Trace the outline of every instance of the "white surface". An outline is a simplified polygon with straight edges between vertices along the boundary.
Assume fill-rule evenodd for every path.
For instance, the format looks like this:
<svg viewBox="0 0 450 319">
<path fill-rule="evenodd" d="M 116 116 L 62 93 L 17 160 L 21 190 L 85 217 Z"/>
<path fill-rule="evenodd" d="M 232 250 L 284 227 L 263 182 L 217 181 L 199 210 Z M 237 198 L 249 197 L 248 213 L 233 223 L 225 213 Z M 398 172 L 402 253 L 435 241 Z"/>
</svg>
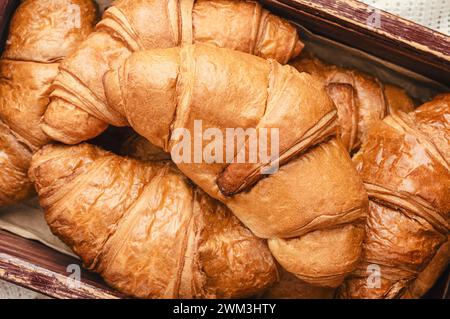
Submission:
<svg viewBox="0 0 450 319">
<path fill-rule="evenodd" d="M 0 299 L 45 299 L 49 298 L 45 296 L 37 293 L 33 291 L 20 287 L 4 281 L 0 281 Z"/>
<path fill-rule="evenodd" d="M 450 0 L 359 0 L 365 3 L 376 8 L 392 13 L 430 28 L 445 34 L 450 35 Z"/>
<path fill-rule="evenodd" d="M 400 16 L 446 34 L 450 35 L 450 0 L 363 0 L 361 1 L 374 7 Z M 0 299 L 10 298 L 23 299 L 41 299 L 46 297 L 40 294 L 34 292 L 11 284 L 0 280 Z M 101 2 L 110 2 L 108 1 L 102 0 Z"/>
</svg>

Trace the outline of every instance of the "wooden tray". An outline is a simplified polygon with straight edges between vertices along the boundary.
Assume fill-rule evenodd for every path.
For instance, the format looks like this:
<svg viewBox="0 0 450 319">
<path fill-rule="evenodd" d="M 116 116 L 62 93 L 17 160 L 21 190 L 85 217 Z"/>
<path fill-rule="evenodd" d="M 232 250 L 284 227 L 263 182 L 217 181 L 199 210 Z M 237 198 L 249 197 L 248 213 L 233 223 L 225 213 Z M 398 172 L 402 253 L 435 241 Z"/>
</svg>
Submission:
<svg viewBox="0 0 450 319">
<path fill-rule="evenodd" d="M 281 16 L 299 23 L 315 33 L 364 51 L 433 79 L 450 87 L 450 37 L 385 12 L 380 11 L 380 27 L 374 28 L 366 23 L 373 11 L 366 5 L 354 0 L 341 1 L 337 0 L 260 0 L 264 5 Z M 55 298 L 116 298 L 125 297 L 107 286 L 100 277 L 84 270 L 81 271 L 81 282 L 78 287 L 69 286 L 67 266 L 72 264 L 79 265 L 80 261 L 57 252 L 37 242 L 25 239 L 4 231 L 0 231 L 0 278 Z M 17 6 L 19 0 L 1 0 L 0 5 L 0 21 L 1 49 L 5 38 L 7 25 L 13 11 Z M 449 284 L 450 280 L 450 271 L 449 268 L 424 298 L 450 298 Z"/>
<path fill-rule="evenodd" d="M 279 15 L 299 23 L 314 33 L 355 48 L 423 75 L 450 87 L 450 37 L 441 33 L 380 10 L 376 10 L 379 14 L 379 24 L 375 27 L 369 22 L 373 22 L 374 9 L 358 1 L 350 0 L 263 0 L 259 1 Z"/>
<path fill-rule="evenodd" d="M 38 242 L 26 239 L 2 230 L 0 230 L 0 278 L 13 283 L 55 298 L 119 298 L 124 296 L 116 292 L 107 286 L 99 276 L 95 274 L 82 269 L 80 260 L 60 253 Z M 80 283 L 76 286 L 72 284 L 70 275 L 73 273 L 67 271 L 69 265 L 74 265 L 81 268 L 81 278 Z"/>
</svg>

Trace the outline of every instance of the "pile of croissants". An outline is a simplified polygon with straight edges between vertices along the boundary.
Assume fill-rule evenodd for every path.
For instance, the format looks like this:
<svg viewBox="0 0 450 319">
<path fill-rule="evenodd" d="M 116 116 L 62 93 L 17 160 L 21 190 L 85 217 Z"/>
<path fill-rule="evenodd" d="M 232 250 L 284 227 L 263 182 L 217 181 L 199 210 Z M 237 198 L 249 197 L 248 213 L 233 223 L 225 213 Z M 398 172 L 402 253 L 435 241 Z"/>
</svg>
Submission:
<svg viewBox="0 0 450 319">
<path fill-rule="evenodd" d="M 37 193 L 50 229 L 80 257 L 85 267 L 100 274 L 109 285 L 128 295 L 141 298 L 415 298 L 423 296 L 449 264 L 450 194 L 450 94 L 443 94 L 417 108 L 404 90 L 357 71 L 330 65 L 305 52 L 295 27 L 252 1 L 218 0 L 116 0 L 99 21 L 95 3 L 90 0 L 24 0 L 12 18 L 8 39 L 0 61 L 0 206 L 14 204 Z M 279 128 L 279 171 L 269 175 L 262 174 L 263 163 L 172 163 L 169 156 L 177 141 L 172 134 L 177 128 L 193 129 L 195 120 L 201 120 L 204 127 L 227 128 Z M 131 128 L 135 133 L 125 139 L 116 154 L 88 142 L 105 132 L 108 126 Z M 249 148 L 247 139 L 237 146 L 240 151 Z"/>
</svg>

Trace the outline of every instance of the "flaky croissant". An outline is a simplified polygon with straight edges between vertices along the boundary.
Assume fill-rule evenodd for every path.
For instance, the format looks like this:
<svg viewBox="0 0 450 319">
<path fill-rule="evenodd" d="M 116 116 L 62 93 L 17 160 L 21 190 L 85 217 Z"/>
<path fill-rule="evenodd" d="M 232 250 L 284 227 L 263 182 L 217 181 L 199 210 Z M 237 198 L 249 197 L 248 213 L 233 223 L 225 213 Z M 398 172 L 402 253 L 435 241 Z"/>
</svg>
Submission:
<svg viewBox="0 0 450 319">
<path fill-rule="evenodd" d="M 340 297 L 377 298 L 420 297 L 430 288 L 441 273 L 448 265 L 450 257 L 449 240 L 450 216 L 450 93 L 438 97 L 411 113 L 395 112 L 381 122 L 374 125 L 360 151 L 355 157 L 355 161 L 362 176 L 370 196 L 369 214 L 366 230 L 362 264 L 340 289 Z"/>
<path fill-rule="evenodd" d="M 335 137 L 336 110 L 320 83 L 306 73 L 301 74 L 293 68 L 240 52 L 203 45 L 191 45 L 177 48 L 143 51 L 132 54 L 119 69 L 107 73 L 104 78 L 109 114 L 116 114 L 118 121 L 125 122 L 156 146 L 170 153 L 180 140 L 171 139 L 172 132 L 179 127 L 194 133 L 194 120 L 201 120 L 204 127 L 213 127 L 223 132 L 228 128 L 279 128 L 280 146 L 279 171 L 261 180 L 263 163 L 211 163 L 176 163 L 182 172 L 210 195 L 228 205 L 238 218 L 259 237 L 268 238 L 271 251 L 283 267 L 308 282 L 329 286 L 338 286 L 359 260 L 360 248 L 364 232 L 361 226 L 364 221 L 368 202 L 366 192 L 345 148 Z M 237 150 L 247 150 L 246 142 L 237 146 Z"/>
<path fill-rule="evenodd" d="M 82 144 L 77 146 L 48 145 L 34 155 L 30 170 L 30 178 L 34 181 L 51 230 L 81 257 L 86 267 L 101 274 L 105 281 L 118 290 L 132 296 L 144 298 L 229 298 L 248 297 L 262 292 L 278 278 L 275 263 L 264 241 L 257 238 L 236 219 L 226 207 L 192 186 L 182 174 L 171 164 L 147 163 L 115 155 L 88 144 Z"/>
<path fill-rule="evenodd" d="M 96 10 L 92 0 L 25 0 L 18 8 L 11 22 L 6 48 L 0 61 L 0 206 L 17 202 L 29 196 L 32 191 L 32 186 L 27 177 L 27 172 L 32 153 L 50 140 L 40 128 L 40 119 L 46 109 L 49 102 L 49 87 L 57 74 L 60 60 L 72 52 L 83 39 L 92 31 L 96 16 Z"/>
<path fill-rule="evenodd" d="M 263 293 L 263 297 L 273 299 L 287 298 L 292 299 L 329 299 L 334 297 L 335 289 L 326 287 L 321 287 L 312 285 L 305 282 L 285 270 L 279 265 L 278 266 L 279 279 Z M 170 160 L 170 154 L 164 152 L 160 149 L 153 145 L 146 139 L 134 133 L 130 132 L 130 136 L 123 143 L 121 149 L 121 153 L 136 159 L 143 161 L 157 162 Z"/>
<path fill-rule="evenodd" d="M 410 97 L 401 89 L 392 85 L 385 85 L 375 78 L 355 70 L 345 69 L 334 65 L 328 64 L 316 58 L 307 55 L 295 60 L 291 63 L 296 69 L 302 72 L 307 72 L 323 81 L 329 95 L 336 105 L 338 112 L 340 134 L 343 142 L 349 151 L 354 150 L 360 146 L 363 139 L 372 125 L 386 116 L 393 110 L 401 110 L 407 112 L 414 110 L 414 104 Z"/>
<path fill-rule="evenodd" d="M 50 137 L 67 144 L 75 144 L 92 138 L 104 131 L 108 124 L 125 125 L 115 113 L 110 113 L 106 106 L 106 101 L 102 83 L 102 78 L 107 71 L 120 65 L 132 52 L 147 49 L 175 47 L 181 45 L 201 42 L 246 52 L 266 58 L 272 58 L 284 63 L 299 53 L 303 46 L 298 37 L 296 29 L 284 20 L 271 14 L 254 1 L 214 0 L 118 0 L 105 13 L 95 32 L 83 43 L 77 52 L 62 63 L 59 74 L 52 88 L 52 101 L 44 117 L 42 128 Z"/>
</svg>

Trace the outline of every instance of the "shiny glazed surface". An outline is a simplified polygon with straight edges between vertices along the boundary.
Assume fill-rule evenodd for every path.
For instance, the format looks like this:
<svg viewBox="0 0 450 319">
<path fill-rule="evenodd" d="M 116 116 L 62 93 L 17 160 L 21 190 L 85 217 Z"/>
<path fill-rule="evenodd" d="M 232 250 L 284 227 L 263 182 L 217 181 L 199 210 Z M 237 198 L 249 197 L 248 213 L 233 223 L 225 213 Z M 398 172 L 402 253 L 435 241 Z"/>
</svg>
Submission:
<svg viewBox="0 0 450 319">
<path fill-rule="evenodd" d="M 268 242 L 272 252 L 282 266 L 306 281 L 325 286 L 338 286 L 347 273 L 354 269 L 358 260 L 363 233 L 362 225 L 367 209 L 367 195 L 346 150 L 339 140 L 334 139 L 336 124 L 336 111 L 321 84 L 306 73 L 300 74 L 294 68 L 243 53 L 204 45 L 195 45 L 178 48 L 143 51 L 132 54 L 118 70 L 108 72 L 104 78 L 109 114 L 119 114 L 114 120 L 128 122 L 130 126 L 156 146 L 170 152 L 177 142 L 170 137 L 175 128 L 185 128 L 192 132 L 194 120 L 202 120 L 203 128 L 214 127 L 224 131 L 226 127 L 243 128 L 255 128 L 272 127 L 280 129 L 280 168 L 277 173 L 267 176 L 260 175 L 261 163 L 228 164 L 224 163 L 177 163 L 182 172 L 211 196 L 224 202 L 242 222 L 259 237 L 272 239 Z M 294 244 L 298 239 L 310 250 L 304 250 Z M 247 151 L 248 144 L 237 145 L 238 150 Z M 323 238 L 319 243 L 317 237 Z"/>
<path fill-rule="evenodd" d="M 414 104 L 410 97 L 401 88 L 391 85 L 385 85 L 375 78 L 356 70 L 345 69 L 334 65 L 327 64 L 315 58 L 306 55 L 295 60 L 291 63 L 297 70 L 309 73 L 323 82 L 330 97 L 336 105 L 338 112 L 340 134 L 343 143 L 350 152 L 360 147 L 371 126 L 378 121 L 381 120 L 391 112 L 395 110 L 401 110 L 408 113 L 414 109 Z"/>
<path fill-rule="evenodd" d="M 87 144 L 75 146 L 48 145 L 34 155 L 29 175 L 35 183 L 41 204 L 46 212 L 46 219 L 52 231 L 74 250 L 82 259 L 87 268 L 97 272 L 113 287 L 132 296 L 144 298 L 230 298 L 249 297 L 262 292 L 277 279 L 276 265 L 264 241 L 257 238 L 237 220 L 227 208 L 190 184 L 184 176 L 170 163 L 147 163 L 112 154 Z"/>
<path fill-rule="evenodd" d="M 449 263 L 450 193 L 450 94 L 445 94 L 437 97 L 410 113 L 396 112 L 374 126 L 360 152 L 356 155 L 355 160 L 369 194 L 370 202 L 365 242 L 363 248 L 363 262 L 355 273 L 347 280 L 340 293 L 342 297 L 376 298 L 419 297 L 429 289 Z M 380 283 L 375 289 L 368 286 L 368 278 L 367 265 L 376 264 L 380 267 Z"/>
<path fill-rule="evenodd" d="M 52 82 L 57 75 L 59 62 L 65 57 L 75 50 L 77 46 L 93 29 L 96 17 L 96 11 L 93 2 L 89 0 L 25 0 L 18 8 L 11 22 L 9 36 L 0 63 L 0 206 L 14 203 L 24 199 L 32 193 L 32 186 L 27 177 L 27 171 L 32 153 L 42 146 L 48 143 L 51 139 L 40 129 L 40 121 L 49 103 L 49 89 Z"/>
<path fill-rule="evenodd" d="M 147 49 L 176 47 L 183 44 L 204 43 L 245 52 L 286 63 L 289 59 L 299 54 L 304 45 L 299 41 L 296 29 L 284 20 L 271 14 L 256 2 L 250 1 L 216 0 L 118 0 L 106 11 L 96 30 L 80 47 L 73 55 L 64 61 L 52 89 L 52 102 L 45 114 L 42 128 L 50 137 L 67 144 L 76 144 L 99 135 L 110 124 L 118 126 L 127 124 L 108 110 L 102 83 L 103 76 L 111 68 L 116 68 L 133 52 Z"/>
</svg>

